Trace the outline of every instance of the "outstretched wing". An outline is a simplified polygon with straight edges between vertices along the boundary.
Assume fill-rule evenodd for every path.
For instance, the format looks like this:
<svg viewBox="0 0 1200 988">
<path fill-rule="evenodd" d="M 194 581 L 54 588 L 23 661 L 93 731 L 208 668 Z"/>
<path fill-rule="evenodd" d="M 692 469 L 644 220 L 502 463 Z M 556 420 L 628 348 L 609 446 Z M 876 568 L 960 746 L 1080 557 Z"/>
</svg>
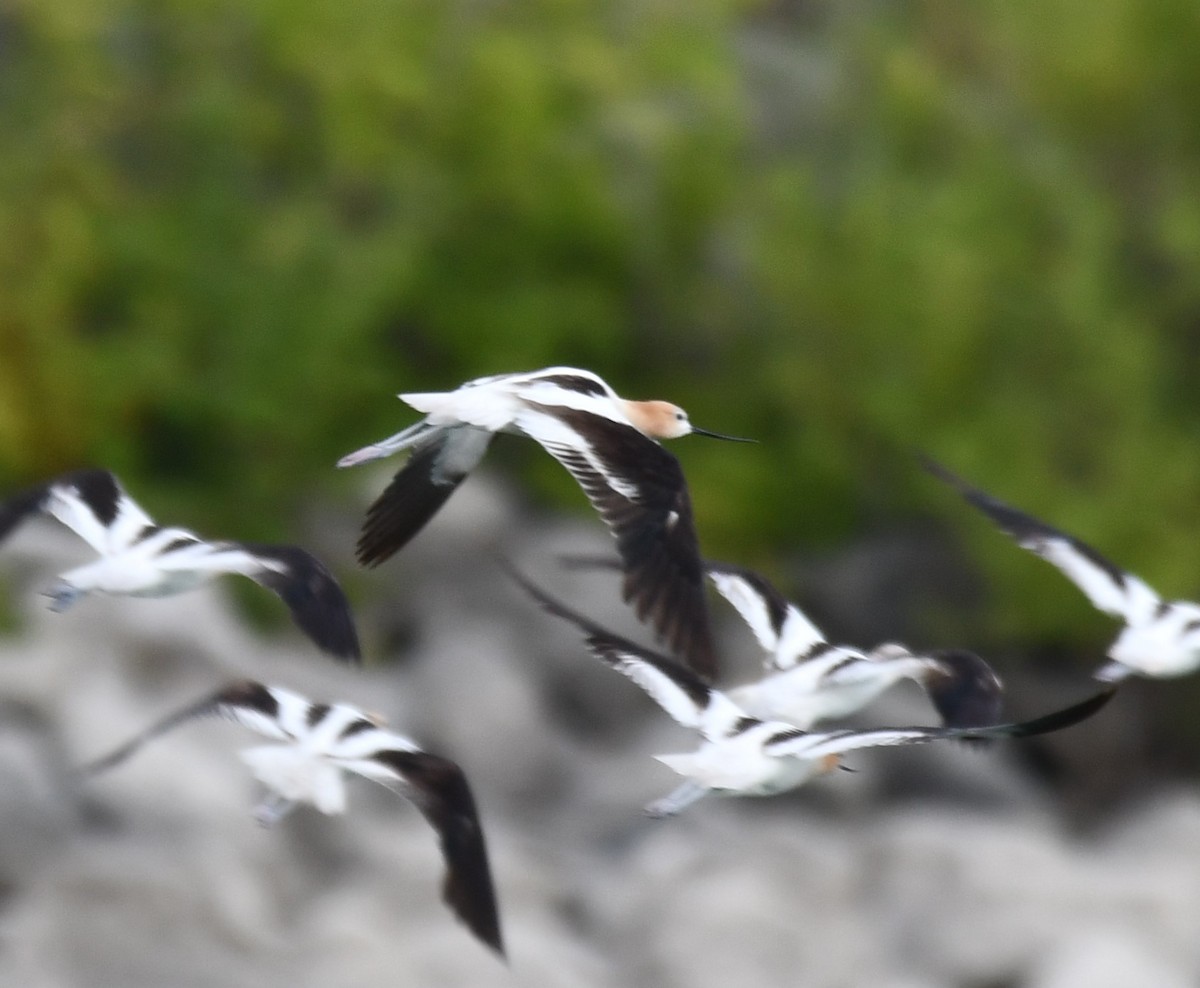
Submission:
<svg viewBox="0 0 1200 988">
<path fill-rule="evenodd" d="M 633 604 L 638 617 L 651 623 L 659 637 L 698 674 L 711 682 L 716 673 L 716 661 L 703 584 L 703 571 L 687 484 L 679 461 L 668 451 L 630 425 L 574 408 L 529 403 L 529 411 L 517 414 L 515 425 L 538 442 L 571 473 L 616 539 L 624 571 L 623 597 Z"/>
<path fill-rule="evenodd" d="M 294 621 L 320 649 L 336 657 L 355 663 L 360 660 L 360 647 L 350 605 L 340 585 L 323 563 L 310 553 L 300 547 L 224 541 L 181 546 L 178 551 L 165 550 L 156 563 L 165 570 L 197 571 L 243 574 L 278 594 L 290 610 Z"/>
<path fill-rule="evenodd" d="M 789 669 L 813 653 L 814 649 L 826 642 L 823 634 L 798 607 L 791 603 L 767 580 L 755 572 L 731 564 L 708 562 L 706 566 L 708 576 L 720 594 L 734 606 L 767 654 L 766 662 L 767 668 Z"/>
<path fill-rule="evenodd" d="M 917 744 L 943 739 L 989 739 L 1005 737 L 1027 737 L 1054 732 L 1076 724 L 1092 716 L 1111 700 L 1116 690 L 1110 687 L 1077 704 L 1028 721 L 976 727 L 920 727 L 890 728 L 813 733 L 797 730 L 780 731 L 764 744 L 764 750 L 771 755 L 816 758 L 868 747 Z"/>
<path fill-rule="evenodd" d="M 417 444 L 411 456 L 368 510 L 357 544 L 357 559 L 362 566 L 376 567 L 405 546 L 435 515 L 485 454 L 494 433 L 471 426 L 463 425 L 431 431 Z"/>
<path fill-rule="evenodd" d="M 746 716 L 723 694 L 711 688 L 693 672 L 676 660 L 641 646 L 609 631 L 560 602 L 532 583 L 514 569 L 508 568 L 510 574 L 546 611 L 566 620 L 582 632 L 588 649 L 600 660 L 628 677 L 642 689 L 679 724 L 706 732 L 724 733 L 729 724 Z"/>
<path fill-rule="evenodd" d="M 47 483 L 26 489 L 0 505 L 0 541 L 32 514 L 49 513 L 85 540 L 96 552 L 106 556 L 126 548 L 155 527 L 151 518 L 127 495 L 111 472 L 93 468 L 71 472 Z"/>
<path fill-rule="evenodd" d="M 1160 603 L 1158 594 L 1137 577 L 1121 569 L 1088 545 L 1009 505 L 975 487 L 927 457 L 922 457 L 925 469 L 957 490 L 963 498 L 987 515 L 1020 545 L 1052 563 L 1080 588 L 1097 609 L 1132 623 L 1139 623 L 1150 618 Z"/>
<path fill-rule="evenodd" d="M 412 800 L 438 835 L 446 869 L 442 887 L 443 900 L 478 938 L 502 956 L 504 952 L 497 904 L 484 835 L 473 796 L 464 774 L 455 762 L 429 753 L 406 748 L 378 750 L 371 758 L 378 765 L 393 774 L 405 796 Z"/>
<path fill-rule="evenodd" d="M 294 694 L 253 681 L 247 680 L 233 683 L 200 701 L 173 712 L 149 727 L 109 754 L 84 766 L 80 773 L 89 776 L 108 770 L 125 761 L 150 741 L 191 720 L 206 716 L 220 716 L 231 720 L 274 740 L 289 740 L 293 736 L 284 726 L 289 722 L 303 722 L 308 713 L 299 706 L 312 707 Z"/>
</svg>

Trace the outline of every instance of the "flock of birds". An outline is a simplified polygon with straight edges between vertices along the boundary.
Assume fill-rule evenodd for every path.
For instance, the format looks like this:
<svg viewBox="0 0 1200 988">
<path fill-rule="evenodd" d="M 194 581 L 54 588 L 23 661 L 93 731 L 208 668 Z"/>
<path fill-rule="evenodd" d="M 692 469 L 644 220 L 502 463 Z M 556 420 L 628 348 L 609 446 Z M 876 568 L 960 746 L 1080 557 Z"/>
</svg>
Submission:
<svg viewBox="0 0 1200 988">
<path fill-rule="evenodd" d="M 760 796 L 784 792 L 838 767 L 847 751 L 941 740 L 1032 736 L 1066 728 L 1096 713 L 1126 676 L 1176 677 L 1200 667 L 1200 604 L 1166 601 L 1082 542 L 988 495 L 928 459 L 924 464 L 1019 543 L 1057 566 L 1100 609 L 1125 622 L 1096 677 L 1107 685 L 1081 703 L 1020 723 L 1001 723 L 1001 681 L 983 659 L 961 648 L 915 652 L 893 641 L 868 650 L 830 643 L 801 610 L 756 572 L 703 560 L 698 545 L 687 485 L 679 462 L 659 441 L 694 434 L 745 442 L 694 427 L 683 410 L 665 401 L 626 401 L 589 370 L 555 368 L 480 378 L 449 392 L 399 395 L 425 418 L 393 436 L 341 458 L 342 468 L 411 449 L 407 461 L 368 510 L 356 551 L 362 566 L 377 566 L 409 542 L 452 495 L 501 431 L 530 436 L 571 473 L 615 538 L 619 560 L 573 559 L 568 564 L 620 568 L 624 598 L 667 648 L 661 653 L 609 632 L 509 567 L 509 574 L 543 609 L 575 626 L 592 654 L 639 685 L 671 718 L 702 737 L 695 751 L 656 757 L 683 778 L 680 786 L 645 808 L 652 816 L 672 816 L 705 795 Z M 154 737 L 196 718 L 213 715 L 235 721 L 271 742 L 241 751 L 241 757 L 265 792 L 254 819 L 270 827 L 303 802 L 328 815 L 345 811 L 344 772 L 357 773 L 412 800 L 437 834 L 445 864 L 442 898 L 476 937 L 503 957 L 499 912 L 478 811 L 463 769 L 351 706 L 311 701 L 279 686 L 240 680 L 162 718 L 118 749 L 81 769 L 86 777 L 117 766 Z M 242 574 L 280 595 L 298 626 L 320 650 L 347 664 L 360 662 L 360 648 L 349 603 L 335 578 L 319 560 L 300 547 L 204 539 L 186 529 L 159 526 L 132 500 L 111 472 L 86 468 L 19 493 L 0 504 L 0 541 L 31 515 L 48 514 L 78 534 L 100 557 L 64 573 L 45 591 L 53 611 L 64 611 L 88 594 L 163 596 L 184 592 L 222 574 Z M 738 611 L 764 651 L 765 672 L 760 680 L 723 692 L 712 685 L 718 672 L 705 595 L 706 579 Z M 857 712 L 903 678 L 918 682 L 942 720 L 940 726 L 814 730 L 816 724 Z"/>
</svg>

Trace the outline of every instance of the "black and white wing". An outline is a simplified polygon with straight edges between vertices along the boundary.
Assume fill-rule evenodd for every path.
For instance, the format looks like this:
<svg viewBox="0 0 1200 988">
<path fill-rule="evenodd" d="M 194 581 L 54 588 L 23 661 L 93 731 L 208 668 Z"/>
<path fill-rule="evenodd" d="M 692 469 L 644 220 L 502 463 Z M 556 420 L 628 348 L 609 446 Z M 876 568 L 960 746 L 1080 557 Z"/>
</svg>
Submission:
<svg viewBox="0 0 1200 988">
<path fill-rule="evenodd" d="M 305 723 L 312 705 L 293 693 L 246 680 L 230 684 L 217 692 L 164 717 L 109 754 L 84 766 L 81 772 L 86 775 L 93 775 L 112 768 L 128 759 L 150 741 L 185 723 L 200 717 L 217 716 L 232 720 L 258 733 L 274 740 L 295 740 L 289 725 Z"/>
<path fill-rule="evenodd" d="M 469 425 L 432 429 L 416 444 L 410 457 L 375 501 L 369 507 L 357 544 L 356 554 L 360 565 L 371 567 L 379 565 L 405 546 L 435 515 L 485 454 L 494 433 Z"/>
<path fill-rule="evenodd" d="M 1131 623 L 1140 623 L 1151 618 L 1161 601 L 1157 593 L 1137 577 L 1121 569 L 1088 545 L 1014 508 L 973 486 L 931 459 L 923 458 L 923 465 L 932 474 L 957 489 L 963 498 L 990 517 L 993 522 L 1022 546 L 1050 562 L 1075 583 L 1098 609 Z"/>
<path fill-rule="evenodd" d="M 926 743 L 943 739 L 984 739 L 1029 737 L 1054 732 L 1074 725 L 1094 715 L 1115 696 L 1116 688 L 1108 688 L 1077 704 L 1028 721 L 973 727 L 914 727 L 840 731 L 813 733 L 797 729 L 780 731 L 765 742 L 764 749 L 769 755 L 802 757 L 814 759 L 862 748 Z"/>
<path fill-rule="evenodd" d="M 790 602 L 767 580 L 755 572 L 730 564 L 708 562 L 706 566 L 708 576 L 720 594 L 735 607 L 767 654 L 765 662 L 768 668 L 783 670 L 791 668 L 809 656 L 826 641 L 822 633 L 799 608 Z"/>
<path fill-rule="evenodd" d="M 749 718 L 724 694 L 711 688 L 693 671 L 674 659 L 643 647 L 609 631 L 547 594 L 511 568 L 510 575 L 548 612 L 566 620 L 582 632 L 588 649 L 603 662 L 631 679 L 680 725 L 700 730 L 706 737 L 722 736 L 730 730 L 732 725 Z"/>
<path fill-rule="evenodd" d="M 147 532 L 155 529 L 154 522 L 124 491 L 112 472 L 92 468 L 71 472 L 44 484 L 26 489 L 0 505 L 0 540 L 4 539 L 22 522 L 33 514 L 42 513 L 51 515 L 81 537 L 99 554 L 107 556 L 129 547 Z"/>
<path fill-rule="evenodd" d="M 181 546 L 177 552 L 166 550 L 156 562 L 163 570 L 204 571 L 245 575 L 276 593 L 288 607 L 294 621 L 320 649 L 336 657 L 355 663 L 360 660 L 360 647 L 350 605 L 339 583 L 323 563 L 310 553 L 298 547 L 226 541 Z"/>
<path fill-rule="evenodd" d="M 464 773 L 454 761 L 405 746 L 377 750 L 369 759 L 394 777 L 400 791 L 415 804 L 438 835 L 446 869 L 442 887 L 443 900 L 479 939 L 503 957 L 504 952 L 497 904 L 484 835 L 473 796 Z M 370 777 L 383 781 L 377 772 L 369 772 Z"/>
<path fill-rule="evenodd" d="M 517 415 L 515 425 L 538 442 L 573 475 L 616 540 L 624 571 L 623 598 L 632 604 L 640 620 L 648 621 L 668 647 L 699 675 L 711 682 L 718 671 L 703 584 L 704 576 L 688 489 L 681 465 L 669 451 L 628 424 L 575 408 L 530 404 L 530 412 Z"/>
</svg>

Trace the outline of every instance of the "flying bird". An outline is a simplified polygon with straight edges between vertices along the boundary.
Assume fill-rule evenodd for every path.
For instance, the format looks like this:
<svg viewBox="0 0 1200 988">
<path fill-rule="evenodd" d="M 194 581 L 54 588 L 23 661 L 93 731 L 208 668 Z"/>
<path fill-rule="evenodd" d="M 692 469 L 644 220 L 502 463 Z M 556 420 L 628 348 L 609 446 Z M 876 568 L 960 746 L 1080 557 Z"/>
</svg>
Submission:
<svg viewBox="0 0 1200 988">
<path fill-rule="evenodd" d="M 691 502 L 681 465 L 658 441 L 693 434 L 736 440 L 695 427 L 681 408 L 664 401 L 631 401 L 620 398 L 607 383 L 590 371 L 557 366 L 529 373 L 504 374 L 472 380 L 451 392 L 400 394 L 401 399 L 427 417 L 393 436 L 342 457 L 337 466 L 347 467 L 411 448 L 412 455 L 369 509 L 356 549 L 361 564 L 375 567 L 404 546 L 433 516 L 480 461 L 497 432 L 518 433 L 534 439 L 572 474 L 616 539 L 624 571 L 623 598 L 633 604 L 640 620 L 649 620 L 660 637 L 699 674 L 711 679 L 716 671 Z"/>
<path fill-rule="evenodd" d="M 912 679 L 922 686 L 946 727 L 983 727 L 1000 721 L 1003 688 L 999 677 L 980 656 L 962 649 L 941 649 L 918 653 L 899 643 L 886 643 L 865 652 L 849 646 L 831 644 L 802 611 L 759 574 L 730 564 L 708 563 L 706 572 L 720 593 L 736 608 L 764 650 L 767 673 L 762 679 L 734 688 L 729 695 L 737 705 L 758 718 L 783 721 L 805 729 L 822 720 L 846 717 L 865 707 L 902 679 Z"/>
<path fill-rule="evenodd" d="M 986 726 L 1000 721 L 1003 684 L 984 659 L 964 649 L 943 649 L 918 653 L 899 643 L 885 643 L 866 652 L 846 645 L 832 645 L 799 607 L 785 598 L 772 583 L 756 572 L 727 563 L 705 562 L 705 572 L 721 595 L 735 607 L 764 651 L 765 676 L 727 691 L 731 699 L 748 714 L 767 720 L 779 720 L 806 729 L 821 721 L 846 717 L 859 711 L 903 679 L 912 679 L 922 686 L 941 718 L 944 727 Z M 610 557 L 565 556 L 562 561 L 573 568 L 611 568 L 616 564 Z"/>
<path fill-rule="evenodd" d="M 438 834 L 446 869 L 442 889 L 443 900 L 476 937 L 503 957 L 504 953 L 497 905 L 482 828 L 472 793 L 462 770 L 455 762 L 420 749 L 411 739 L 384 729 L 379 719 L 344 704 L 313 703 L 289 690 L 252 681 L 240 681 L 165 717 L 110 754 L 85 766 L 82 773 L 89 777 L 122 763 L 149 741 L 182 724 L 205 715 L 230 719 L 276 743 L 243 749 L 239 755 L 268 793 L 253 815 L 262 826 L 272 826 L 298 805 L 307 802 L 326 814 L 342 814 L 347 806 L 343 772 L 352 772 L 377 782 L 412 801 Z"/>
<path fill-rule="evenodd" d="M 681 663 L 617 636 L 569 608 L 514 572 L 513 577 L 549 612 L 569 621 L 581 631 L 592 654 L 636 683 L 678 723 L 701 733 L 702 743 L 694 752 L 654 756 L 686 780 L 677 789 L 646 807 L 647 814 L 657 817 L 674 815 L 709 793 L 725 796 L 767 796 L 790 790 L 839 767 L 845 752 L 868 747 L 917 744 L 944 739 L 984 739 L 1033 736 L 1063 729 L 1095 714 L 1115 692 L 1109 688 L 1078 704 L 1030 721 L 969 727 L 912 727 L 810 732 L 784 721 L 760 719 L 749 714 L 724 693 L 709 686 Z"/>
<path fill-rule="evenodd" d="M 294 546 L 228 541 L 205 541 L 186 529 L 159 526 L 130 498 L 112 472 L 84 468 L 22 491 L 0 505 L 0 542 L 29 517 L 42 513 L 54 517 L 86 541 L 101 558 L 63 573 L 45 592 L 53 611 L 63 612 L 89 593 L 154 597 L 180 594 L 223 574 L 241 574 L 277 593 L 288 607 L 296 624 L 324 651 L 340 659 L 357 663 L 361 653 L 349 604 L 339 584 L 325 566 L 309 552 Z"/>
<path fill-rule="evenodd" d="M 962 479 L 926 456 L 921 460 L 928 471 L 957 490 L 964 499 L 990 517 L 994 523 L 1020 545 L 1053 564 L 1082 591 L 1096 608 L 1123 621 L 1125 625 L 1108 650 L 1109 661 L 1093 674 L 1098 680 L 1116 683 L 1132 675 L 1159 678 L 1179 677 L 1200 668 L 1200 604 L 1186 601 L 1166 601 L 1138 577 L 1118 567 L 1086 543 L 1012 507 Z"/>
</svg>

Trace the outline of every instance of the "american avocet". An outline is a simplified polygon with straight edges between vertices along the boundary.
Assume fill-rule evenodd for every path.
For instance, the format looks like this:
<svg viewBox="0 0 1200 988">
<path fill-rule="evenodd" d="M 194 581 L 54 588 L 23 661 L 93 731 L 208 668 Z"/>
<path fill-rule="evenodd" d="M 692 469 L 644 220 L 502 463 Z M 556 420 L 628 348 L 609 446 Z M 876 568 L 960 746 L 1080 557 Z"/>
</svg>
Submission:
<svg viewBox="0 0 1200 988">
<path fill-rule="evenodd" d="M 53 516 L 85 540 L 102 558 L 64 573 L 45 592 L 52 610 L 64 611 L 89 592 L 137 596 L 165 596 L 185 592 L 221 574 L 242 574 L 277 593 L 289 608 L 297 625 L 323 650 L 345 660 L 359 660 L 359 644 L 349 605 L 338 583 L 322 563 L 305 550 L 292 546 L 228 541 L 206 542 L 187 529 L 160 527 L 127 495 L 112 472 L 85 468 L 21 492 L 0 505 L 0 541 L 29 516 L 42 512 Z"/>
<path fill-rule="evenodd" d="M 963 498 L 987 515 L 1018 544 L 1052 563 L 1081 589 L 1095 607 L 1125 622 L 1125 626 L 1108 650 L 1110 661 L 1095 672 L 1096 679 L 1116 683 L 1133 674 L 1163 678 L 1181 676 L 1200 668 L 1200 604 L 1184 601 L 1165 602 L 1156 592 L 1136 576 L 1121 569 L 1084 542 L 1014 508 L 975 487 L 932 460 L 923 457 L 925 469 L 957 489 Z"/>
<path fill-rule="evenodd" d="M 212 715 L 228 718 L 278 743 L 244 749 L 239 755 L 268 793 L 253 815 L 262 826 L 272 826 L 300 803 L 310 803 L 326 815 L 345 812 L 346 796 L 342 771 L 355 773 L 382 784 L 412 801 L 438 834 L 446 868 L 442 891 L 445 902 L 479 939 L 503 956 L 498 912 L 483 832 L 470 788 L 460 767 L 454 762 L 422 750 L 410 739 L 382 728 L 380 719 L 343 704 L 313 703 L 287 689 L 241 680 L 164 718 L 110 754 L 84 767 L 83 773 L 90 776 L 120 764 L 150 740 L 194 718 Z"/>
<path fill-rule="evenodd" d="M 617 636 L 562 604 L 513 571 L 514 578 L 548 611 L 570 622 L 584 634 L 587 647 L 597 657 L 635 682 L 679 724 L 699 731 L 704 741 L 695 752 L 654 756 L 686 780 L 680 787 L 645 808 L 651 816 L 671 816 L 709 793 L 727 796 L 766 796 L 793 789 L 839 766 L 844 753 L 860 748 L 916 744 L 945 739 L 983 739 L 1032 736 L 1066 728 L 1094 714 L 1113 696 L 1109 688 L 1078 704 L 1026 722 L 962 727 L 913 727 L 809 732 L 789 723 L 752 717 L 727 695 L 712 688 L 679 662 Z"/>
<path fill-rule="evenodd" d="M 720 593 L 738 610 L 765 651 L 767 676 L 729 691 L 734 702 L 755 717 L 784 721 L 805 729 L 822 720 L 845 717 L 860 710 L 904 678 L 920 683 L 946 727 L 975 727 L 995 724 L 1000 718 L 1003 688 L 998 676 L 980 656 L 962 649 L 940 649 L 918 654 L 898 643 L 886 643 L 866 652 L 847 646 L 830 644 L 812 622 L 761 575 L 734 565 L 709 563 L 706 571 Z"/>
<path fill-rule="evenodd" d="M 982 658 L 963 649 L 941 649 L 917 654 L 899 643 L 886 643 L 866 652 L 846 645 L 833 645 L 796 605 L 788 601 L 769 581 L 756 572 L 730 564 L 707 562 L 704 568 L 716 588 L 739 612 L 764 650 L 766 673 L 761 679 L 728 690 L 730 698 L 748 714 L 766 720 L 778 720 L 806 729 L 821 721 L 845 717 L 857 712 L 904 678 L 913 680 L 922 686 L 947 727 L 987 726 L 1000 720 L 1003 687 L 997 675 Z M 616 565 L 612 559 L 588 556 L 568 556 L 562 562 L 576 568 L 608 568 Z"/>
<path fill-rule="evenodd" d="M 712 678 L 715 668 L 703 589 L 703 579 L 688 490 L 680 463 L 657 441 L 694 434 L 733 439 L 692 426 L 685 411 L 665 401 L 630 401 L 621 398 L 595 373 L 568 367 L 553 367 L 534 372 L 497 375 L 471 381 L 451 392 L 403 394 L 398 397 L 427 417 L 391 437 L 342 457 L 337 466 L 347 467 L 412 447 L 413 454 L 368 511 L 358 545 L 358 558 L 363 565 L 377 565 L 404 546 L 438 510 L 482 458 L 496 432 L 520 433 L 534 439 L 572 474 L 616 538 L 625 573 L 624 598 L 633 603 L 640 619 L 649 619 L 660 636 L 700 674 Z"/>
</svg>

